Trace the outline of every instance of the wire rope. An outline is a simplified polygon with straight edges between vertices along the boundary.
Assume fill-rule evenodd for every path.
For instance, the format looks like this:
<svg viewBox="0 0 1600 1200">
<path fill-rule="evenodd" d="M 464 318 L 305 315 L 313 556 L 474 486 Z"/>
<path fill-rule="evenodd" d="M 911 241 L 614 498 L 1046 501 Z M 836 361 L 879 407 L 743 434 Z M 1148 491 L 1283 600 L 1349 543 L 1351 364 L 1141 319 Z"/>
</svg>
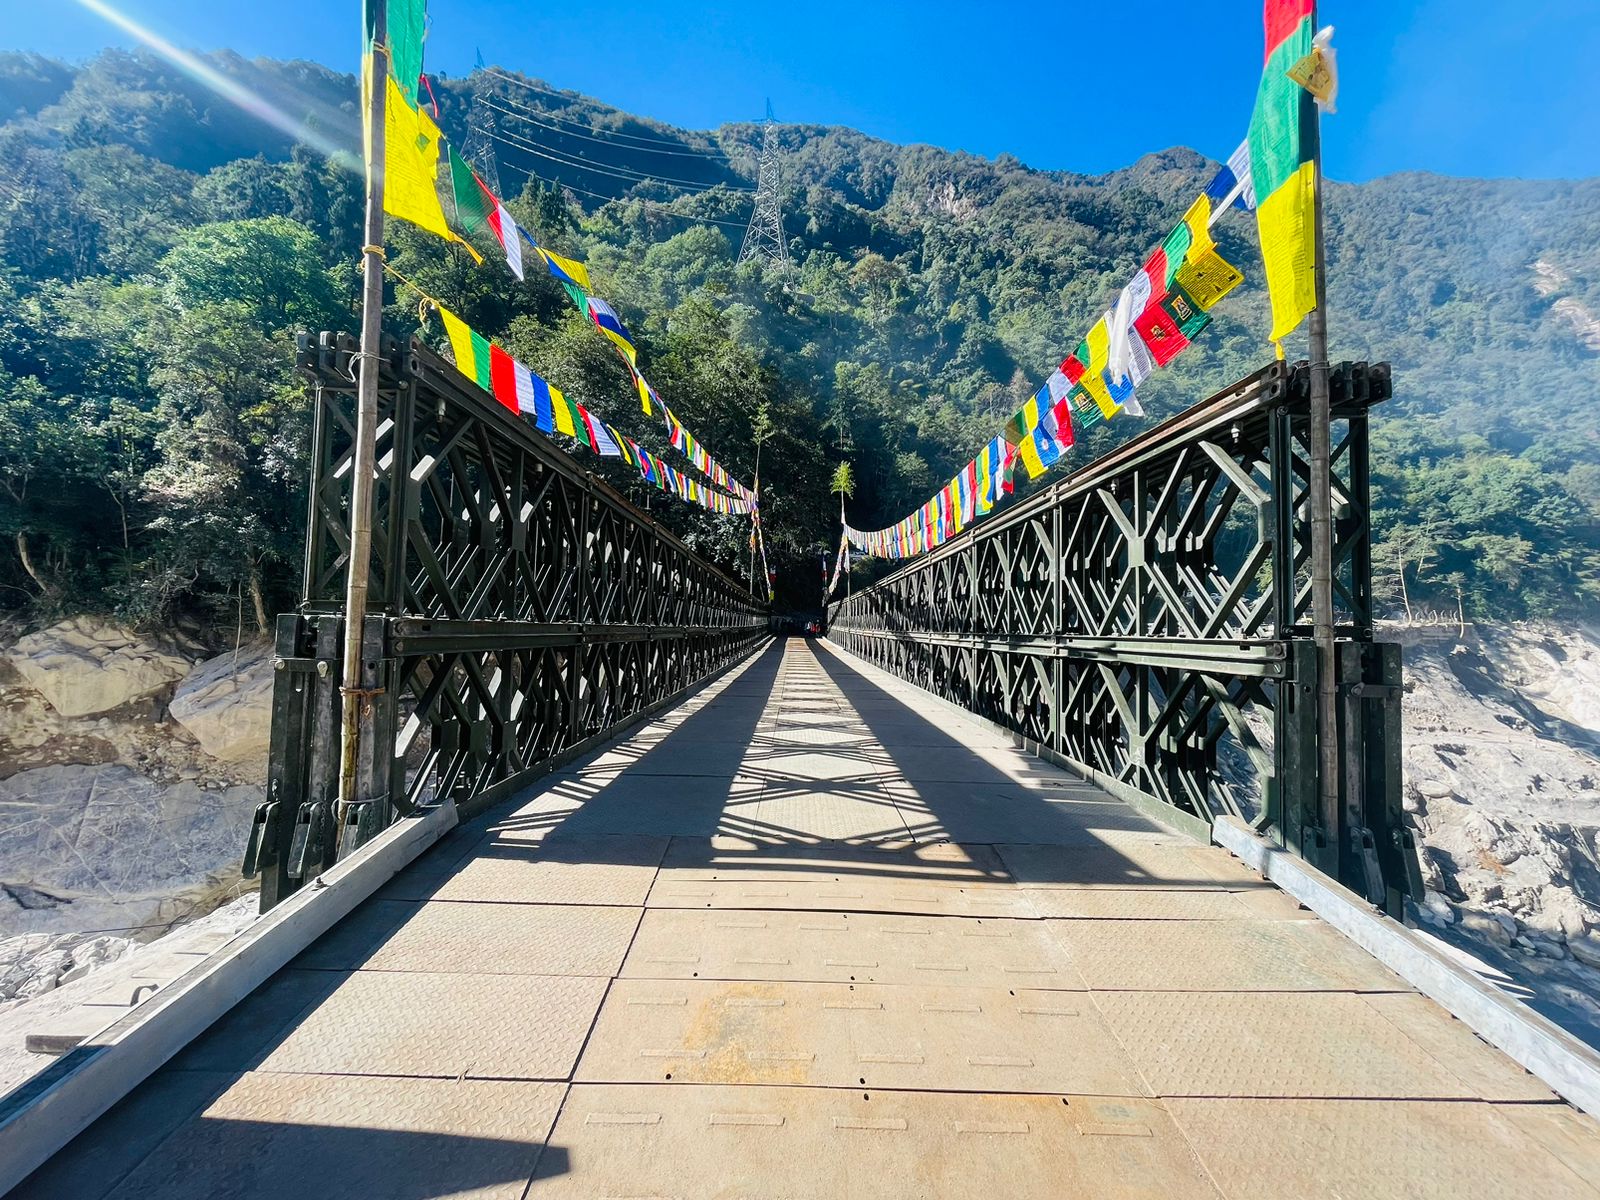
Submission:
<svg viewBox="0 0 1600 1200">
<path fill-rule="evenodd" d="M 602 164 L 553 151 L 519 135 L 495 130 L 490 136 L 507 145 L 548 159 L 562 165 L 606 175 L 636 183 L 654 182 L 697 193 L 719 189 L 732 192 L 753 194 L 757 189 L 721 183 L 707 183 L 703 181 L 690 181 L 633 170 L 613 164 Z"/>
</svg>

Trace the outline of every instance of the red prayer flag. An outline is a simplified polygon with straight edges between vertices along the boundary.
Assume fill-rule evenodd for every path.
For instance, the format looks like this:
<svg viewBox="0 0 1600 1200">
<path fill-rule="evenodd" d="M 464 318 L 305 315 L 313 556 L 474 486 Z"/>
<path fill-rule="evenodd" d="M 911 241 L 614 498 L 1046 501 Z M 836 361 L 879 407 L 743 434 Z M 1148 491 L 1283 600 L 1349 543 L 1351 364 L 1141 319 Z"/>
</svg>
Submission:
<svg viewBox="0 0 1600 1200">
<path fill-rule="evenodd" d="M 1161 304 L 1156 303 L 1151 305 L 1133 322 L 1133 328 L 1146 344 L 1157 367 L 1164 367 L 1191 343 L 1171 316 Z"/>
<path fill-rule="evenodd" d="M 1314 6 L 1314 0 L 1264 0 L 1265 53 L 1264 63 L 1270 59 L 1273 53 L 1284 40 L 1295 31 L 1300 22 L 1310 17 Z"/>
<path fill-rule="evenodd" d="M 473 178 L 483 198 L 486 210 L 487 220 L 500 243 L 504 248 L 506 237 L 500 218 L 500 202 L 474 172 Z"/>
<path fill-rule="evenodd" d="M 514 413 L 519 412 L 515 375 L 515 364 L 513 359 L 496 344 L 490 343 L 490 364 L 491 390 L 496 399 Z"/>
</svg>

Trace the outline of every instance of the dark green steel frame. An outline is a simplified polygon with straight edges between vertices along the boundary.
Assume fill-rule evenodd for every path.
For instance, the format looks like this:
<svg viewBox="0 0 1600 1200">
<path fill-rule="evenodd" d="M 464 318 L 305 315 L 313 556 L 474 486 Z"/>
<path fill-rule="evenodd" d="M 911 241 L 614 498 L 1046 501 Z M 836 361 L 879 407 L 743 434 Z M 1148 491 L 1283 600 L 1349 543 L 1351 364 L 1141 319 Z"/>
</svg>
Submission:
<svg viewBox="0 0 1600 1200">
<path fill-rule="evenodd" d="M 1311 637 L 1307 370 L 1276 362 L 955 538 L 839 604 L 829 637 L 864 659 L 990 719 L 1132 803 L 1156 807 L 1165 818 L 1203 836 L 1219 814 L 1238 815 L 1392 913 L 1422 892 L 1416 850 L 1401 809 L 1398 647 L 1372 640 L 1368 411 L 1391 394 L 1388 365 L 1343 364 L 1333 371 L 1335 548 L 1343 805 L 1338 829 L 1326 828 L 1318 809 L 1315 652 Z"/>
<path fill-rule="evenodd" d="M 261 874 L 263 912 L 395 819 L 448 796 L 469 815 L 519 788 L 612 730 L 748 653 L 768 631 L 766 606 L 423 346 L 387 343 L 380 390 L 372 570 L 361 679 L 354 682 L 363 720 L 357 802 L 343 815 L 344 835 L 336 829 L 342 616 L 354 428 L 353 339 L 340 333 L 301 337 L 297 365 L 309 380 L 316 406 L 303 599 L 298 611 L 279 617 L 268 798 L 257 811 L 246 856 L 246 875 Z"/>
</svg>

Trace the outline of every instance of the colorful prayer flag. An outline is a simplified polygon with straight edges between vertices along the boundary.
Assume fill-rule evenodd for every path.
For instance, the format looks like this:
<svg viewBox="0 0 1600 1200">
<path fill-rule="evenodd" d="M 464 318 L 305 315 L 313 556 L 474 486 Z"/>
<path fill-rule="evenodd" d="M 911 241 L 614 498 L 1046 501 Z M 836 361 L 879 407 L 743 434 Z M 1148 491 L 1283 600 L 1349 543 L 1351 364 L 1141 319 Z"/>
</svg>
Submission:
<svg viewBox="0 0 1600 1200">
<path fill-rule="evenodd" d="M 1213 213 L 1218 213 L 1231 205 L 1245 211 L 1253 211 L 1257 205 L 1251 178 L 1249 143 L 1248 138 L 1233 153 L 1207 186 L 1205 193 L 1212 203 Z"/>
<path fill-rule="evenodd" d="M 469 327 L 454 314 L 441 308 L 440 313 L 455 360 L 457 370 L 487 392 L 491 387 L 489 343 Z"/>
<path fill-rule="evenodd" d="M 1312 96 L 1289 77 L 1289 70 L 1313 50 L 1312 0 L 1265 0 L 1263 11 L 1265 38 L 1264 66 L 1249 130 L 1251 174 L 1257 198 L 1257 222 L 1272 311 L 1271 341 L 1278 342 L 1297 327 L 1316 304 L 1315 269 L 1315 154 L 1317 133 L 1316 107 Z"/>
<path fill-rule="evenodd" d="M 385 75 L 383 190 L 385 213 L 407 221 L 446 240 L 463 244 L 480 263 L 482 257 L 449 228 L 438 195 L 436 182 L 442 135 L 432 119 L 409 102 L 393 75 Z M 363 95 L 372 85 L 370 55 L 363 71 Z M 367 161 L 372 162 L 369 129 Z"/>
<path fill-rule="evenodd" d="M 491 392 L 500 403 L 514 413 L 519 413 L 515 366 L 514 360 L 499 346 L 491 343 L 489 347 L 491 386 Z"/>
<path fill-rule="evenodd" d="M 1193 255 L 1174 276 L 1173 285 L 1184 290 L 1200 308 L 1208 310 L 1243 281 L 1243 276 L 1212 247 L 1198 257 Z"/>
<path fill-rule="evenodd" d="M 568 284 L 587 292 L 592 287 L 585 264 L 564 257 L 536 245 L 530 237 L 529 241 L 545 263 L 551 275 L 564 284 Z"/>
</svg>

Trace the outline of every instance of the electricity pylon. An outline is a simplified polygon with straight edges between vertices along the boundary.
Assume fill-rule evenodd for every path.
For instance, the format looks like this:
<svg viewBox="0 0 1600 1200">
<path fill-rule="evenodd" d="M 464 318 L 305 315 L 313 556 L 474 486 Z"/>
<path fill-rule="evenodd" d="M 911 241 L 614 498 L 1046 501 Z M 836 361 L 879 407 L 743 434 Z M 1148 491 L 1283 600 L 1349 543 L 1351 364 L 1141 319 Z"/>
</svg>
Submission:
<svg viewBox="0 0 1600 1200">
<path fill-rule="evenodd" d="M 792 274 L 792 266 L 783 227 L 781 205 L 781 171 L 774 113 L 769 99 L 767 107 L 754 208 L 738 257 L 740 263 L 754 258 L 778 263 L 782 278 L 788 283 Z"/>
<path fill-rule="evenodd" d="M 468 134 L 462 149 L 462 155 L 476 170 L 479 176 L 496 196 L 502 195 L 498 173 L 498 156 L 495 142 L 497 131 L 492 110 L 482 102 L 480 97 L 474 96 L 468 115 Z"/>
</svg>

